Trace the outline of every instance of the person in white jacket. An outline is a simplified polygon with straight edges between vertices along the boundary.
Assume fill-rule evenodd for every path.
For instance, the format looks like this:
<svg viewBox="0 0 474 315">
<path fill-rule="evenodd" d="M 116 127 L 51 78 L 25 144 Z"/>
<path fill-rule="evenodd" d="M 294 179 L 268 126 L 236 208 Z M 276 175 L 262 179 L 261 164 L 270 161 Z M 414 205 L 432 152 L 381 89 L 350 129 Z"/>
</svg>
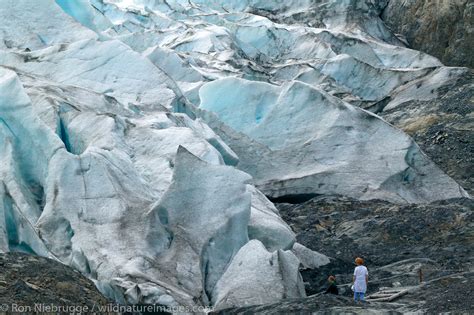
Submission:
<svg viewBox="0 0 474 315">
<path fill-rule="evenodd" d="M 367 268 L 362 264 L 364 264 L 364 260 L 362 258 L 358 257 L 354 260 L 357 266 L 354 271 L 353 280 L 354 301 L 357 302 L 362 302 L 364 301 L 364 297 L 367 290 L 368 278 L 368 272 Z"/>
</svg>

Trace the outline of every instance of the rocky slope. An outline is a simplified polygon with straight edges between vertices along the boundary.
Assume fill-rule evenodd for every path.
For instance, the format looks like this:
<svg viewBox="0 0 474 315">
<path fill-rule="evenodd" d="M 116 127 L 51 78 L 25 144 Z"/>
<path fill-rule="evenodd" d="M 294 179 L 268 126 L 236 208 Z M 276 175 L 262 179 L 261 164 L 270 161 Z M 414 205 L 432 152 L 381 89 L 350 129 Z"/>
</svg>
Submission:
<svg viewBox="0 0 474 315">
<path fill-rule="evenodd" d="M 87 307 L 91 311 L 94 307 L 105 306 L 110 302 L 99 293 L 93 282 L 83 276 L 75 270 L 56 261 L 42 257 L 28 255 L 20 253 L 8 253 L 0 255 L 0 303 L 2 307 L 1 311 L 22 312 L 31 312 L 28 308 L 34 310 L 35 304 L 41 303 L 45 307 L 53 306 L 58 307 L 75 307 L 79 312 Z M 17 311 L 11 308 L 16 305 Z M 74 312 L 74 309 L 69 312 Z"/>
<path fill-rule="evenodd" d="M 353 266 L 353 257 L 361 256 L 365 257 L 367 265 L 377 268 L 408 259 L 419 258 L 427 258 L 448 269 L 459 270 L 472 267 L 472 246 L 470 246 L 474 236 L 473 214 L 474 202 L 470 199 L 448 200 L 429 204 L 417 205 L 399 205 L 381 201 L 360 201 L 344 197 L 319 197 L 302 204 L 279 204 L 278 206 L 283 217 L 296 232 L 298 241 L 305 246 L 323 253 L 334 259 L 332 263 L 323 267 L 338 273 Z M 318 292 L 325 283 L 326 279 L 319 269 L 320 282 L 309 291 L 313 293 Z M 311 285 L 316 278 L 311 275 Z M 340 279 L 348 283 L 350 279 Z"/>
<path fill-rule="evenodd" d="M 233 309 L 222 310 L 219 314 L 273 314 L 277 313 L 284 314 L 315 314 L 322 315 L 345 314 L 373 314 L 400 315 L 410 313 L 433 314 L 470 314 L 474 308 L 471 297 L 474 292 L 470 284 L 474 279 L 474 271 L 458 274 L 446 275 L 433 279 L 428 282 L 408 287 L 412 291 L 393 302 L 369 302 L 363 305 L 354 304 L 348 294 L 341 296 L 323 295 L 319 294 L 302 299 L 291 299 L 278 303 Z"/>
<path fill-rule="evenodd" d="M 465 69 L 465 74 L 458 78 L 448 79 L 443 87 L 434 90 L 438 97 L 428 100 L 415 100 L 407 102 L 403 105 L 385 109 L 379 113 L 381 117 L 403 130 L 412 137 L 427 155 L 444 171 L 458 182 L 472 195 L 474 191 L 474 186 L 472 172 L 472 166 L 474 162 L 474 118 L 473 114 L 474 110 L 474 71 Z M 424 88 L 432 88 L 429 83 L 423 80 L 412 82 L 411 87 L 421 92 Z"/>
<path fill-rule="evenodd" d="M 401 34 L 412 48 L 426 52 L 437 57 L 444 63 L 451 66 L 462 66 L 474 68 L 474 57 L 472 53 L 474 49 L 474 2 L 467 0 L 439 1 L 426 1 L 422 0 L 406 1 L 402 1 L 390 0 L 382 13 L 381 17 L 390 28 L 397 34 Z"/>
<path fill-rule="evenodd" d="M 473 311 L 474 307 L 472 300 L 473 289 L 470 284 L 474 279 L 472 243 L 474 239 L 474 202 L 469 199 L 448 200 L 424 205 L 397 205 L 382 201 L 361 201 L 339 196 L 319 197 L 302 204 L 277 204 L 282 216 L 296 232 L 298 241 L 310 248 L 328 254 L 331 258 L 331 262 L 314 270 L 306 269 L 302 271 L 307 286 L 308 298 L 250 308 L 245 308 L 222 311 L 222 314 L 239 314 L 287 312 L 302 314 L 313 312 L 317 314 L 367 314 L 372 313 L 403 314 L 407 312 L 437 313 L 448 312 L 460 313 Z M 382 287 L 391 289 L 408 288 L 410 292 L 391 303 L 371 302 L 364 306 L 353 305 L 349 287 L 354 266 L 353 257 L 361 256 L 365 258 L 370 277 L 368 289 L 368 295 L 373 294 Z M 335 274 L 338 280 L 341 297 L 336 297 L 318 294 L 325 289 L 328 274 Z M 420 284 L 420 269 L 423 277 Z"/>
<path fill-rule="evenodd" d="M 388 211 L 391 206 L 428 213 L 433 201 L 469 197 L 472 159 L 472 70 L 445 66 L 436 57 L 408 48 L 379 18 L 388 1 L 357 1 L 167 0 L 0 0 L 0 210 L 0 252 L 22 251 L 59 260 L 91 278 L 103 294 L 119 303 L 224 308 L 273 303 L 289 298 L 304 298 L 306 294 L 299 265 L 316 268 L 329 260 L 308 242 L 298 243 L 296 235 L 270 200 L 300 202 L 319 195 L 344 195 L 352 206 L 380 198 L 371 206 Z M 326 253 L 346 266 L 349 253 L 339 256 L 330 251 Z M 411 229 L 390 216 L 392 226 Z M 307 291 L 312 293 L 320 278 L 315 278 Z M 293 216 L 283 214 L 291 224 Z"/>
</svg>

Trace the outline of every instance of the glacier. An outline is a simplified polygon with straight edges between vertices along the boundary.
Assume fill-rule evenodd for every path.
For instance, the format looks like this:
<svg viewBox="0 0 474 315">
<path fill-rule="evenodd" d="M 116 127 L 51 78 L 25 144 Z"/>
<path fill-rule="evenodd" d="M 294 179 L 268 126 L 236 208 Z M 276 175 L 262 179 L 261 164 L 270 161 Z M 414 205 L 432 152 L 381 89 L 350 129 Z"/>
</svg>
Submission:
<svg viewBox="0 0 474 315">
<path fill-rule="evenodd" d="M 151 0 L 0 0 L 0 179 L 0 252 L 23 251 L 52 258 L 72 266 L 91 279 L 104 294 L 120 303 L 177 306 L 211 306 L 216 309 L 273 302 L 286 298 L 306 296 L 298 266 L 317 268 L 328 263 L 330 259 L 297 243 L 294 232 L 281 218 L 271 200 L 302 200 L 314 195 L 337 194 L 363 200 L 381 199 L 399 203 L 420 203 L 468 195 L 460 185 L 438 168 L 409 136 L 376 115 L 412 100 L 436 98 L 436 91 L 447 79 L 463 76 L 465 68 L 446 67 L 436 58 L 409 48 L 380 21 L 380 1 Z"/>
<path fill-rule="evenodd" d="M 435 200 L 443 196 L 458 197 L 463 194 L 462 189 L 430 161 L 409 137 L 369 112 L 351 106 L 319 89 L 297 81 L 290 82 L 279 87 L 272 86 L 267 83 L 247 81 L 235 78 L 225 78 L 208 83 L 200 89 L 201 109 L 217 114 L 217 120 L 229 124 L 230 132 L 221 126 L 219 133 L 224 137 L 240 158 L 239 167 L 254 176 L 255 184 L 268 196 L 274 198 L 303 196 L 321 194 L 340 194 L 362 199 L 382 199 L 391 201 L 412 203 Z M 212 122 L 216 116 L 209 118 L 211 125 L 219 125 Z M 239 134 L 244 134 L 245 140 L 241 142 Z M 243 103 L 245 108 L 240 110 Z"/>
</svg>

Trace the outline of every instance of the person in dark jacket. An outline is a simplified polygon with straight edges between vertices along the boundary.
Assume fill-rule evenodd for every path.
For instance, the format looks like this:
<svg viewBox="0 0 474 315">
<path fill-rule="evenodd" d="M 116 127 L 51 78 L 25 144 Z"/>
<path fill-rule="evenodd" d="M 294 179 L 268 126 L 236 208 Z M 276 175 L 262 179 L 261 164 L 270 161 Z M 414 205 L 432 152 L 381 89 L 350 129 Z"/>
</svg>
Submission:
<svg viewBox="0 0 474 315">
<path fill-rule="evenodd" d="M 328 281 L 329 285 L 325 292 L 325 294 L 333 294 L 338 295 L 338 289 L 336 284 L 336 280 L 335 276 L 331 275 L 330 277 L 329 275 Z"/>
</svg>

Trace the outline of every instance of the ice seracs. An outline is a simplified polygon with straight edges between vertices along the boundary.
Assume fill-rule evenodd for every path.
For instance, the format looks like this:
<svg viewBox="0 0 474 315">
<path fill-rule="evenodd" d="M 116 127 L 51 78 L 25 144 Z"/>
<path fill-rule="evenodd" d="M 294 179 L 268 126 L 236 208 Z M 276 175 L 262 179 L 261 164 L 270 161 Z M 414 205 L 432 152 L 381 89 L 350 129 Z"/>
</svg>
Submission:
<svg viewBox="0 0 474 315">
<path fill-rule="evenodd" d="M 127 111 L 122 118 L 112 112 L 99 114 L 69 99 L 70 104 L 54 104 L 55 91 L 50 92 L 50 111 L 56 111 L 56 124 L 53 119 L 42 121 L 33 114 L 33 107 L 16 74 L 9 70 L 1 69 L 1 90 L 5 100 L 0 107 L 2 123 L 2 180 L 2 250 L 27 250 L 34 253 L 53 257 L 74 267 L 95 281 L 102 292 L 122 303 L 156 303 L 168 305 L 208 305 L 216 293 L 214 287 L 236 254 L 249 240 L 261 238 L 271 252 L 291 248 L 294 242 L 294 235 L 286 224 L 279 218 L 273 205 L 250 184 L 251 176 L 226 165 L 218 150 L 204 139 L 213 140 L 218 148 L 230 158 L 235 154 L 223 144 L 219 148 L 220 138 L 197 121 L 188 121 L 186 116 L 163 111 L 154 113 L 155 120 Z M 86 99 L 94 99 L 99 102 L 96 109 L 108 107 L 107 98 L 100 100 L 94 92 L 80 91 Z M 49 104 L 33 93 L 43 106 Z M 73 89 L 64 95 L 74 95 L 78 92 Z M 28 88 L 34 92 L 41 85 Z M 155 152 L 155 144 L 163 149 Z M 299 261 L 295 260 L 293 268 L 297 268 Z"/>
<path fill-rule="evenodd" d="M 227 78 L 208 83 L 200 89 L 201 109 L 213 112 L 217 116 L 206 116 L 209 120 L 218 119 L 246 137 L 234 135 L 227 128 L 215 127 L 224 137 L 240 158 L 238 167 L 254 176 L 255 183 L 265 194 L 274 198 L 288 197 L 297 198 L 320 194 L 341 194 L 362 199 L 383 199 L 398 202 L 427 202 L 448 196 L 453 198 L 466 195 L 459 185 L 437 168 L 408 136 L 385 122 L 374 114 L 352 106 L 319 89 L 297 81 L 287 83 L 280 87 L 264 83 L 234 78 Z M 258 163 L 254 163 L 256 151 L 258 156 Z M 260 144 L 255 146 L 248 138 Z M 248 145 L 241 145 L 246 140 Z"/>
<path fill-rule="evenodd" d="M 286 298 L 297 298 L 305 296 L 304 285 L 298 270 L 299 261 L 291 251 L 285 251 L 279 250 L 273 253 L 268 252 L 263 245 L 257 240 L 252 240 L 243 247 L 239 251 L 221 278 L 216 285 L 216 294 L 213 303 L 217 310 L 232 307 L 256 304 L 266 304 L 276 300 L 280 300 Z M 259 286 L 251 285 L 251 279 L 259 278 Z"/>
<path fill-rule="evenodd" d="M 47 256 L 50 254 L 44 245 L 34 224 L 40 216 L 45 203 L 44 188 L 48 165 L 48 161 L 56 150 L 60 150 L 62 146 L 61 141 L 55 137 L 53 132 L 46 130 L 44 125 L 32 114 L 30 101 L 19 82 L 17 75 L 13 72 L 0 67 L 0 130 L 0 213 L 1 243 L 0 251 L 21 250 Z"/>
</svg>

